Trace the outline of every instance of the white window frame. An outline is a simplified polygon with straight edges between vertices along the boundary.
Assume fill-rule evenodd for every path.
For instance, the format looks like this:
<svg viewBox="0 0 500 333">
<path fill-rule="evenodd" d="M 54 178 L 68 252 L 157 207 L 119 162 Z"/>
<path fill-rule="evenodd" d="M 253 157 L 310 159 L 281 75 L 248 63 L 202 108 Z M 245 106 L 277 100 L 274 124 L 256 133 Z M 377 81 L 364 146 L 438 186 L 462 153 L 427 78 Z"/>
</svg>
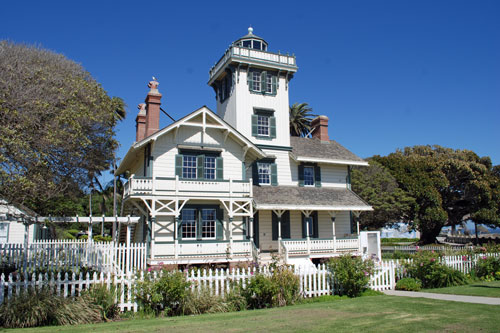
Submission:
<svg viewBox="0 0 500 333">
<path fill-rule="evenodd" d="M 213 208 L 209 208 L 205 209 L 201 209 L 201 226 L 202 228 L 201 233 L 202 239 L 216 239 L 217 233 L 217 210 Z M 211 220 L 205 219 L 204 214 L 207 211 L 213 211 L 213 217 L 215 217 Z M 210 230 L 206 231 L 206 227 L 208 230 L 208 228 L 213 229 L 213 236 L 204 236 L 205 233 L 212 233 L 212 230 Z M 207 224 L 210 223 L 209 225 Z"/>
<path fill-rule="evenodd" d="M 253 71 L 251 75 L 252 75 L 252 91 L 259 92 L 261 92 L 262 85 L 261 78 L 261 73 L 257 71 Z"/>
<path fill-rule="evenodd" d="M 259 185 L 271 185 L 271 176 L 272 178 L 271 171 L 271 163 L 257 163 L 258 173 L 258 179 Z M 268 178 L 268 182 L 263 182 L 261 181 L 262 177 L 260 176 L 266 176 L 266 174 Z M 261 172 L 261 171 L 265 171 L 266 173 Z"/>
<path fill-rule="evenodd" d="M 260 136 L 266 137 L 270 137 L 271 131 L 270 125 L 271 121 L 270 120 L 270 116 L 267 115 L 257 114 L 257 135 Z"/>
<path fill-rule="evenodd" d="M 303 176 L 304 180 L 304 186 L 315 186 L 315 173 L 314 166 L 304 166 L 303 170 L 304 174 Z M 306 181 L 310 178 L 306 178 L 306 170 L 312 170 L 311 174 L 311 178 L 310 179 L 311 183 L 309 183 Z"/>
<path fill-rule="evenodd" d="M 181 155 L 183 156 L 182 163 L 182 178 L 185 179 L 197 179 L 197 156 L 193 155 Z M 193 169 L 194 167 L 194 177 L 190 177 L 193 175 L 192 170 L 188 173 L 188 169 Z M 193 162 L 192 159 L 194 159 L 194 165 L 195 166 L 189 165 L 187 164 L 191 162 Z M 189 159 L 190 161 L 187 160 Z"/>
<path fill-rule="evenodd" d="M 216 170 L 217 158 L 214 156 L 206 155 L 204 158 L 204 179 L 211 180 L 215 180 L 216 178 Z M 206 172 L 209 171 L 208 173 Z M 209 176 L 211 177 L 206 177 Z"/>
<path fill-rule="evenodd" d="M 182 210 L 182 220 L 181 233 L 182 239 L 191 240 L 196 240 L 197 238 L 197 210 L 195 209 L 188 208 Z M 193 211 L 194 213 L 194 220 L 185 220 L 184 218 L 184 214 L 188 212 L 186 211 Z M 189 237 L 184 235 L 191 234 L 194 232 L 194 237 Z M 194 222 L 194 226 L 190 224 Z M 189 222 L 189 225 L 184 222 Z M 188 230 L 187 229 L 188 227 L 192 229 Z"/>
</svg>

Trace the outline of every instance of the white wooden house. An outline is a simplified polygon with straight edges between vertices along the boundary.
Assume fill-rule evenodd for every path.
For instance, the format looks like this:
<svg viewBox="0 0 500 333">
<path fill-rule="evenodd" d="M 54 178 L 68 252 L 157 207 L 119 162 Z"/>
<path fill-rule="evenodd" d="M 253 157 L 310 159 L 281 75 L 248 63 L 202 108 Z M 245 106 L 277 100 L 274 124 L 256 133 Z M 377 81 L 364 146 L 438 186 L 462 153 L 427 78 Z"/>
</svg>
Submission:
<svg viewBox="0 0 500 333">
<path fill-rule="evenodd" d="M 269 52 L 267 42 L 254 34 L 250 27 L 249 33 L 232 44 L 219 61 L 210 70 L 208 83 L 215 91 L 217 102 L 217 113 L 204 106 L 160 130 L 159 121 L 161 96 L 156 80 L 149 83 L 150 90 L 137 116 L 136 141 L 130 148 L 116 173 L 129 172 L 131 176 L 125 187 L 125 202 L 130 212 L 143 217 L 133 232 L 134 241 L 146 241 L 149 246 L 149 264 L 171 264 L 229 262 L 256 260 L 262 261 L 269 260 L 272 253 L 280 254 L 290 261 L 296 258 L 326 258 L 347 252 L 358 254 L 362 251 L 355 216 L 372 208 L 350 190 L 350 167 L 369 164 L 328 137 L 328 118 L 322 115 L 314 120 L 313 138 L 289 137 L 289 104 L 288 87 L 297 68 L 295 56 Z"/>
<path fill-rule="evenodd" d="M 25 236 L 26 230 L 25 225 L 19 221 L 18 217 L 21 215 L 33 216 L 37 215 L 34 212 L 27 208 L 22 206 L 16 206 L 8 203 L 4 199 L 0 199 L 0 244 L 5 244 L 9 243 L 14 244 L 25 244 L 25 238 L 26 236 L 29 243 L 40 238 L 43 226 L 33 224 L 28 227 L 27 234 Z"/>
</svg>

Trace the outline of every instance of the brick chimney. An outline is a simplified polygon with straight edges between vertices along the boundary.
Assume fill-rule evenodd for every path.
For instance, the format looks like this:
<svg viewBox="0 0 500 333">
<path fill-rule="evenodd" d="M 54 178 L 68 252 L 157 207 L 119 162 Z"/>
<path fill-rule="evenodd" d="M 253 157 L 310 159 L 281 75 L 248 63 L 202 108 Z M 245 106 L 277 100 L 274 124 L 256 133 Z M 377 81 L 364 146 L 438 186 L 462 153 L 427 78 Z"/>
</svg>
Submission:
<svg viewBox="0 0 500 333">
<path fill-rule="evenodd" d="M 148 86 L 150 90 L 145 100 L 146 106 L 146 113 L 145 138 L 157 132 L 159 129 L 160 108 L 162 95 L 158 90 L 158 86 L 159 84 L 153 76 L 153 80 L 149 82 Z"/>
<path fill-rule="evenodd" d="M 138 105 L 138 109 L 140 110 L 136 118 L 136 142 L 138 142 L 144 139 L 146 135 L 146 104 L 142 103 Z"/>
<path fill-rule="evenodd" d="M 313 138 L 316 138 L 322 141 L 329 141 L 328 128 L 328 123 L 329 119 L 327 116 L 321 115 L 312 120 L 311 122 L 311 126 L 313 129 L 311 134 Z"/>
</svg>

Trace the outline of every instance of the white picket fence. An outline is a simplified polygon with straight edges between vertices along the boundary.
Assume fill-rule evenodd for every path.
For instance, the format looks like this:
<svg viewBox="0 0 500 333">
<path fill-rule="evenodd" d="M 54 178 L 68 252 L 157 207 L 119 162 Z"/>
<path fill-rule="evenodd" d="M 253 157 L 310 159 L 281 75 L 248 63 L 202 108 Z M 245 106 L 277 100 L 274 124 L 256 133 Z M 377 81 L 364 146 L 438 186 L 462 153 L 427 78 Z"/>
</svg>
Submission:
<svg viewBox="0 0 500 333">
<path fill-rule="evenodd" d="M 410 253 L 415 253 L 419 251 L 437 251 L 447 253 L 468 250 L 472 250 L 476 247 L 472 246 L 454 246 L 432 245 L 419 246 L 413 245 L 407 245 L 387 246 L 382 243 L 381 250 L 384 253 L 402 252 L 412 254 Z"/>
<path fill-rule="evenodd" d="M 141 271 L 137 274 L 126 274 L 116 275 L 104 272 L 84 275 L 72 273 L 51 275 L 47 274 L 12 274 L 8 276 L 0 275 L 0 304 L 23 291 L 40 289 L 46 287 L 65 297 L 77 295 L 94 284 L 104 284 L 108 286 L 115 285 L 119 287 L 119 306 L 122 311 L 137 311 L 137 304 L 134 299 L 133 289 L 138 279 L 142 281 L 147 273 L 155 280 L 162 274 L 157 271 L 149 272 Z M 191 282 L 191 290 L 209 289 L 214 295 L 223 295 L 231 290 L 232 286 L 239 285 L 246 286 L 250 279 L 257 274 L 270 274 L 270 269 L 266 266 L 258 268 L 234 269 L 207 269 L 184 271 L 187 280 Z M 322 264 L 315 267 L 298 268 L 293 271 L 300 277 L 300 291 L 304 297 L 315 297 L 334 293 L 336 287 L 326 265 Z M 375 271 L 371 276 L 369 285 L 371 289 L 382 291 L 383 290 L 394 289 L 397 279 L 407 276 L 404 265 L 412 260 L 385 260 L 375 264 Z M 477 261 L 487 256 L 499 257 L 500 253 L 494 254 L 481 254 L 470 256 L 451 256 L 442 258 L 441 262 L 464 273 L 469 273 Z"/>
<path fill-rule="evenodd" d="M 146 269 L 146 247 L 145 243 L 132 243 L 129 245 L 110 242 L 89 242 L 85 240 L 51 240 L 47 241 L 37 241 L 29 244 L 25 251 L 23 244 L 0 244 L 0 262 L 5 265 L 14 266 L 22 274 L 26 273 L 31 274 L 35 272 L 55 272 L 63 270 L 79 274 L 82 267 L 104 273 L 111 273 L 117 275 L 126 275 L 131 272 L 142 270 Z"/>
</svg>

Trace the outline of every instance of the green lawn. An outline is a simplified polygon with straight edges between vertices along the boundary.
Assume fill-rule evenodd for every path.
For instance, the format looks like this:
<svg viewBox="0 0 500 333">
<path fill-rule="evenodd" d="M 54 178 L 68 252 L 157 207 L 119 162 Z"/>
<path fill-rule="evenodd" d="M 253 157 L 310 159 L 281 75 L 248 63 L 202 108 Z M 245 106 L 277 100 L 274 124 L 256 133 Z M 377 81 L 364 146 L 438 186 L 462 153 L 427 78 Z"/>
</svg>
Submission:
<svg viewBox="0 0 500 333">
<path fill-rule="evenodd" d="M 290 331 L 300 332 L 309 331 L 323 332 L 327 331 L 346 332 L 373 331 L 398 332 L 446 331 L 475 332 L 480 331 L 497 332 L 500 325 L 500 306 L 441 301 L 428 299 L 411 298 L 381 295 L 383 296 L 369 296 L 353 299 L 342 299 L 318 303 L 303 304 L 281 308 L 206 315 L 152 319 L 139 319 L 93 325 L 66 327 L 50 327 L 35 329 L 22 329 L 23 332 L 162 332 L 168 331 L 185 332 L 209 331 L 238 332 L 257 331 L 261 332 Z"/>
<path fill-rule="evenodd" d="M 495 281 L 491 282 L 476 282 L 468 285 L 452 287 L 431 289 L 426 289 L 422 291 L 426 292 L 448 294 L 465 295 L 472 296 L 500 297 L 500 281 Z"/>
</svg>

